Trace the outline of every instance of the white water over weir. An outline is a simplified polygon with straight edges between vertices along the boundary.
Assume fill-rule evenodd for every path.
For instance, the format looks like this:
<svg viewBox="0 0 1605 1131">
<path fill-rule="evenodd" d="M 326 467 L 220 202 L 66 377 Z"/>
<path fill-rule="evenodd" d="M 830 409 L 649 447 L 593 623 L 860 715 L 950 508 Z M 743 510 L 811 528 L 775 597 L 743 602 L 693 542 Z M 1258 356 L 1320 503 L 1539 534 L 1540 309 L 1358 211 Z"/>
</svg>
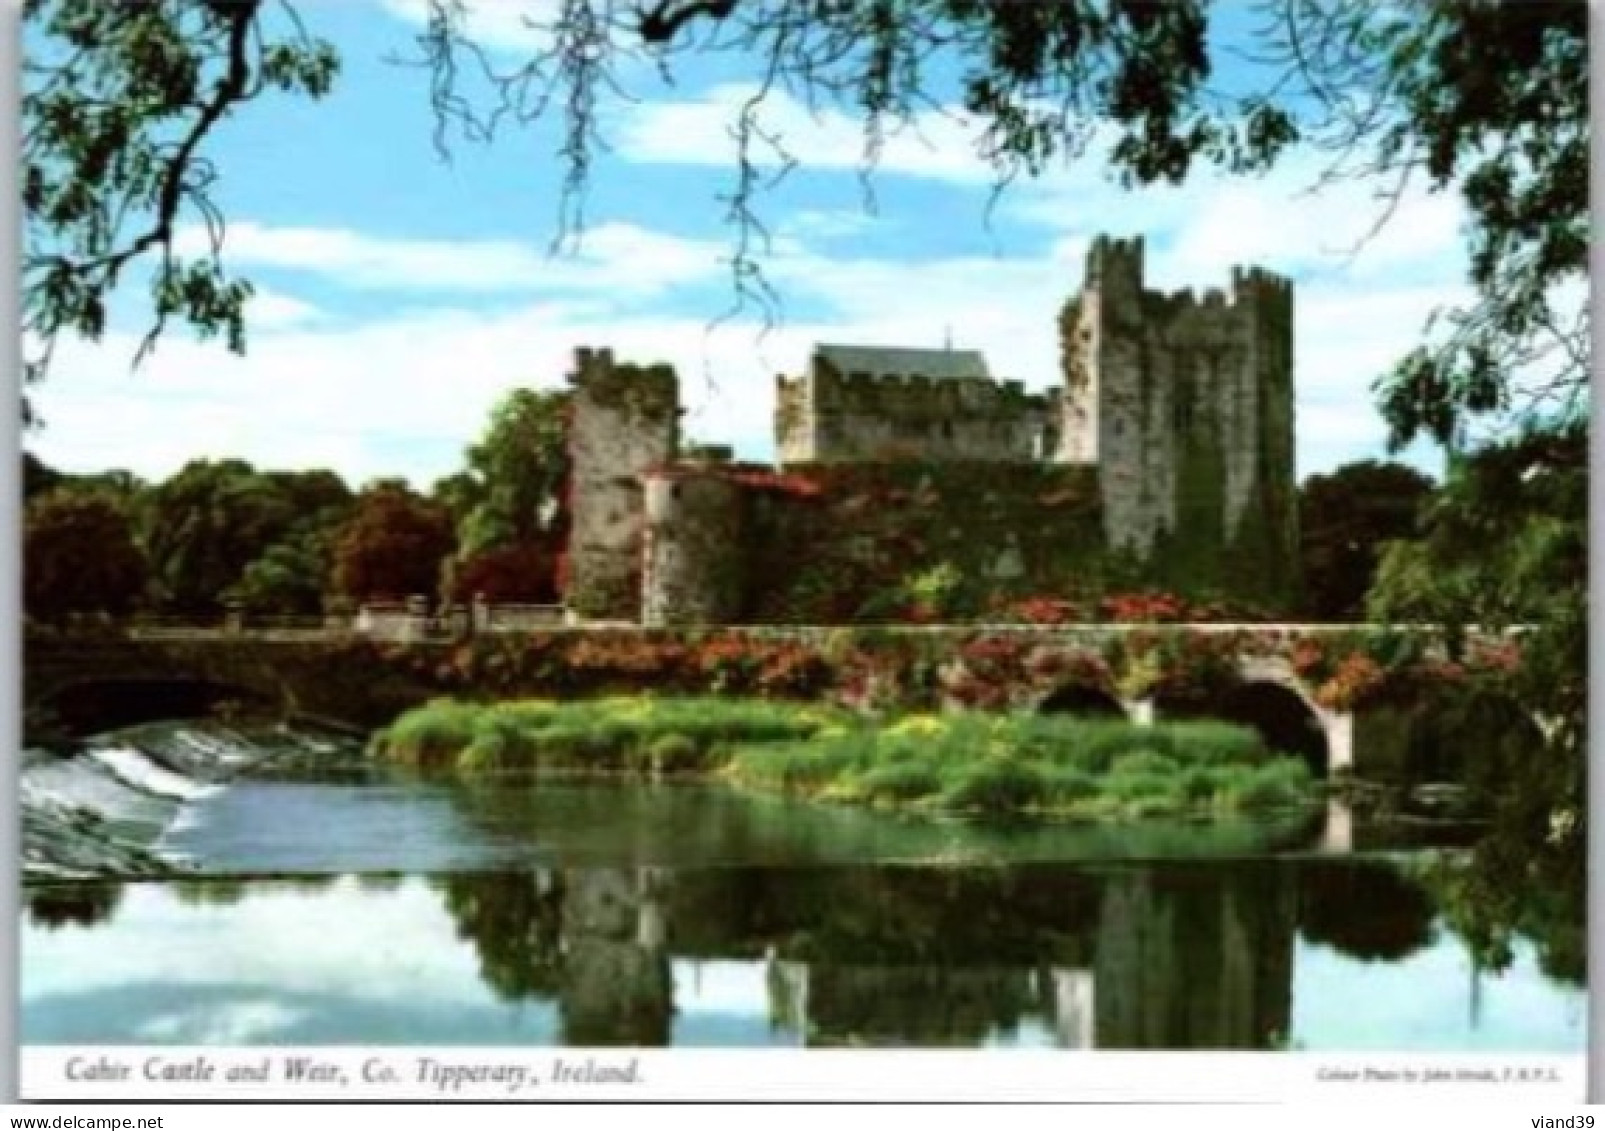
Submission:
<svg viewBox="0 0 1605 1131">
<path fill-rule="evenodd" d="M 58 752 L 36 749 L 24 751 L 19 779 L 24 877 L 35 880 L 166 875 L 184 869 L 185 861 L 159 851 L 161 835 L 183 820 L 187 807 L 218 793 L 239 773 L 294 755 L 326 753 L 332 748 L 327 739 L 283 726 L 246 730 L 208 721 L 148 725 L 88 739 L 76 751 Z"/>
</svg>

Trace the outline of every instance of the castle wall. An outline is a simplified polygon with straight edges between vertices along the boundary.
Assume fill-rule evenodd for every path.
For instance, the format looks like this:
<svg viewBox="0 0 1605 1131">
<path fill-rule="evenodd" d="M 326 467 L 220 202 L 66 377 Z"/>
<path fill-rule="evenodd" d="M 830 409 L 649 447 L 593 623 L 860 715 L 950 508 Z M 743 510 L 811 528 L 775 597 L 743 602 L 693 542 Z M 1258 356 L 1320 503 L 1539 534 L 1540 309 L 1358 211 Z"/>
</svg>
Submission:
<svg viewBox="0 0 1605 1131">
<path fill-rule="evenodd" d="M 1026 392 L 1021 382 L 968 378 L 842 373 L 817 357 L 805 377 L 777 380 L 776 434 L 779 457 L 783 464 L 923 461 L 1030 462 L 1043 458 L 1045 434 L 1057 430 L 1047 397 Z"/>
<path fill-rule="evenodd" d="M 991 600 L 1040 594 L 1096 593 L 1116 580 L 1107 576 L 1096 469 L 1041 463 L 923 463 L 813 464 L 790 468 L 771 485 L 753 489 L 747 537 L 749 589 L 745 620 L 749 623 L 841 623 L 898 620 L 912 603 L 911 583 L 943 570 L 953 577 L 949 609 L 954 615 L 984 616 Z"/>
<path fill-rule="evenodd" d="M 634 620 L 640 615 L 642 557 L 645 510 L 641 477 L 645 471 L 673 460 L 678 440 L 678 383 L 669 366 L 642 367 L 616 364 L 610 350 L 576 352 L 569 434 L 572 522 L 565 604 L 583 619 Z"/>
</svg>

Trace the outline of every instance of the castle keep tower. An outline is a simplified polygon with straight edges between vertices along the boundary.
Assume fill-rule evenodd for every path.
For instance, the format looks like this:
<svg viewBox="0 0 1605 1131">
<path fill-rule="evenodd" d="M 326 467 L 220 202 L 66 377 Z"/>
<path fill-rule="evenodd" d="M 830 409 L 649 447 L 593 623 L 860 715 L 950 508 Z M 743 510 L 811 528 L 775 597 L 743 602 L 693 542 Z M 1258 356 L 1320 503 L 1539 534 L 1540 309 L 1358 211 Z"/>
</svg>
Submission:
<svg viewBox="0 0 1605 1131">
<path fill-rule="evenodd" d="M 1292 360 L 1293 293 L 1290 281 L 1256 268 L 1233 268 L 1230 291 L 1161 293 L 1145 289 L 1143 240 L 1121 241 L 1098 237 L 1089 251 L 1083 290 L 1066 305 L 1060 320 L 1064 382 L 1059 460 L 1098 466 L 1108 542 L 1191 582 L 1208 581 L 1228 571 L 1250 571 L 1267 596 L 1285 596 L 1296 584 L 1297 551 Z"/>
<path fill-rule="evenodd" d="M 669 365 L 643 367 L 616 364 L 610 350 L 577 349 L 576 366 L 569 379 L 573 387 L 569 434 L 572 526 L 569 545 L 569 578 L 565 600 L 572 610 L 586 619 L 636 620 L 640 612 L 644 522 L 643 473 L 672 460 L 676 454 L 680 413 L 677 377 Z"/>
</svg>

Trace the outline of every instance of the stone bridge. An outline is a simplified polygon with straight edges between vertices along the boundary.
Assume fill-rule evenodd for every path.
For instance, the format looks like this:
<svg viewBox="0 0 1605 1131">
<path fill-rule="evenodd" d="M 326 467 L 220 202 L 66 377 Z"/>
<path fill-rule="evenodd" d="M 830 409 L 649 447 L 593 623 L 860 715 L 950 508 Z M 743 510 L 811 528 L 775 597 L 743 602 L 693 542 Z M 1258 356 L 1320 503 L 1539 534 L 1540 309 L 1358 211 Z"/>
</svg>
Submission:
<svg viewBox="0 0 1605 1131">
<path fill-rule="evenodd" d="M 432 692 L 423 682 L 390 665 L 354 662 L 348 646 L 354 639 L 350 634 L 323 630 L 252 632 L 194 629 L 86 636 L 28 635 L 23 648 L 23 702 L 26 729 L 83 732 L 103 723 L 114 726 L 146 719 L 201 714 L 227 702 L 261 706 L 284 714 L 358 727 L 378 726 L 399 712 L 426 700 Z"/>
<path fill-rule="evenodd" d="M 426 674 L 460 642 L 443 637 L 383 648 L 348 630 L 320 629 L 266 631 L 169 628 L 90 637 L 31 634 L 24 645 L 24 705 L 30 722 L 78 716 L 77 732 L 98 724 L 123 725 L 117 713 L 144 707 L 145 717 L 176 717 L 184 707 L 210 707 L 227 700 L 261 703 L 286 713 L 371 729 L 438 694 L 473 694 L 473 687 L 444 689 Z M 1294 669 L 1284 652 L 1292 640 L 1326 636 L 1336 639 L 1379 626 L 1273 624 L 1096 625 L 1047 626 L 754 627 L 699 631 L 806 642 L 823 648 L 842 632 L 917 640 L 933 655 L 951 655 L 977 636 L 1013 638 L 1095 653 L 1117 638 L 1138 633 L 1236 634 L 1239 681 L 1229 701 L 1199 706 L 1168 702 L 1163 694 L 1124 699 L 1112 688 L 1023 688 L 1014 705 L 1042 710 L 1115 711 L 1140 724 L 1201 713 L 1255 726 L 1277 748 L 1304 755 L 1318 771 L 1390 776 L 1404 754 L 1388 745 L 1389 720 L 1372 713 L 1329 709 Z M 553 637 L 639 631 L 630 626 L 557 627 L 540 634 Z M 699 629 L 653 633 L 697 638 Z M 1410 630 L 1437 638 L 1432 628 Z"/>
<path fill-rule="evenodd" d="M 1255 697 L 1281 697 L 1281 707 L 1297 704 L 1293 725 L 1279 727 L 1281 744 L 1291 752 L 1301 753 L 1323 773 L 1355 771 L 1355 712 L 1329 709 L 1321 704 L 1309 684 L 1298 675 L 1290 661 L 1278 656 L 1248 654 L 1238 657 L 1235 663 L 1240 684 L 1236 698 L 1247 705 Z M 1168 717 L 1192 717 L 1200 712 L 1166 700 L 1164 696 L 1121 697 L 1113 688 L 1097 689 L 1079 688 L 1035 692 L 1017 704 L 1037 711 L 1070 710 L 1122 715 L 1136 724 L 1147 726 Z M 1217 711 L 1226 705 L 1214 704 Z"/>
</svg>

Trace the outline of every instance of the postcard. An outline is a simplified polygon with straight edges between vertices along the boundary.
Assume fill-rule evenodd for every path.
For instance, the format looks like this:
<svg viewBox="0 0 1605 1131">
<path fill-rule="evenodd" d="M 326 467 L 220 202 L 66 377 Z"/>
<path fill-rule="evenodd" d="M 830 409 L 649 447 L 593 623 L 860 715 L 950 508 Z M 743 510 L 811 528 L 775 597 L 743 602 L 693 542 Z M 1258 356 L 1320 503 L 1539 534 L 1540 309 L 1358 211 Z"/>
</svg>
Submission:
<svg viewBox="0 0 1605 1131">
<path fill-rule="evenodd" d="M 96 5 L 36 0 L 23 9 L 23 624 L 19 1025 L 25 1100 L 1051 1099 L 1074 1100 L 1584 1099 L 1587 1033 L 1588 8 L 1579 2 L 1430 5 L 643 0 L 380 0 Z"/>
</svg>

